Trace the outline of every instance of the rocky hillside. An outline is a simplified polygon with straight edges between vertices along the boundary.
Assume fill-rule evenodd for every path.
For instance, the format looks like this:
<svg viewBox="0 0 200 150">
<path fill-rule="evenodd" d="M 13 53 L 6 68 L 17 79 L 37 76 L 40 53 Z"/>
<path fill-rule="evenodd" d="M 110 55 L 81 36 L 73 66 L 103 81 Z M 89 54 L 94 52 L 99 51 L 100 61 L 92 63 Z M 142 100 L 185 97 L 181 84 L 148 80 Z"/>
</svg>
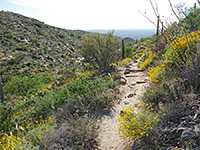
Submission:
<svg viewBox="0 0 200 150">
<path fill-rule="evenodd" d="M 47 68 L 60 68 L 61 64 L 65 65 L 71 63 L 71 64 L 75 61 L 77 57 L 75 53 L 75 44 L 77 40 L 81 39 L 81 36 L 88 32 L 81 31 L 67 30 L 50 26 L 46 24 L 35 19 L 26 17 L 16 13 L 0 11 L 0 16 L 0 72 L 5 75 L 30 74 L 34 72 L 43 72 Z"/>
</svg>

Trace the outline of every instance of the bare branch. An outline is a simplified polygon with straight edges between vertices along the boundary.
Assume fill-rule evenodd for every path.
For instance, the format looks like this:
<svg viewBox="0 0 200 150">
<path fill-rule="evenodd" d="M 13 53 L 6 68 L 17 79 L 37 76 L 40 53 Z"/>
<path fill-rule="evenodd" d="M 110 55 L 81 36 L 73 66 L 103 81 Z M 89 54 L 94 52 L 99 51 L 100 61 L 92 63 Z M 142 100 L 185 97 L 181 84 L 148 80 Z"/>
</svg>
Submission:
<svg viewBox="0 0 200 150">
<path fill-rule="evenodd" d="M 168 0 L 173 13 L 180 22 L 182 21 L 180 19 L 174 10 L 173 6 L 172 5 L 171 0 Z"/>
<path fill-rule="evenodd" d="M 139 13 L 145 17 L 147 19 L 154 25 L 157 27 L 157 25 L 150 19 L 144 14 L 139 11 Z"/>
<path fill-rule="evenodd" d="M 200 6 L 200 0 L 197 0 L 197 1 Z"/>
<path fill-rule="evenodd" d="M 151 0 L 149 0 L 153 10 L 156 16 L 158 16 L 158 14 L 157 13 Z"/>
<path fill-rule="evenodd" d="M 157 1 L 155 0 L 156 7 L 157 15 L 160 16 L 158 8 Z"/>
</svg>

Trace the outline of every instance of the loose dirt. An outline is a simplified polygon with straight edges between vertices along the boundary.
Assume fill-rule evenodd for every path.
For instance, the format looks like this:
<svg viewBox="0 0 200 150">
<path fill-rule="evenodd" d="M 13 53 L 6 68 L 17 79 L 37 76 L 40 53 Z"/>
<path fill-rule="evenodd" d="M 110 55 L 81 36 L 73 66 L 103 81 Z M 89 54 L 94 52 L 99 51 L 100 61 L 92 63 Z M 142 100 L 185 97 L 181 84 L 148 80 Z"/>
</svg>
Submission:
<svg viewBox="0 0 200 150">
<path fill-rule="evenodd" d="M 131 61 L 127 66 L 127 67 L 121 69 L 121 77 L 125 79 L 126 80 L 126 84 L 121 84 L 119 87 L 119 91 L 118 98 L 111 112 L 108 114 L 103 115 L 100 121 L 100 131 L 99 135 L 97 139 L 99 144 L 99 150 L 125 150 L 127 141 L 120 136 L 120 133 L 117 132 L 118 128 L 118 117 L 123 109 L 123 108 L 134 107 L 138 108 L 137 107 L 140 103 L 140 98 L 143 92 L 144 92 L 144 86 L 145 88 L 148 84 L 148 79 L 145 73 L 138 69 L 136 61 Z"/>
</svg>

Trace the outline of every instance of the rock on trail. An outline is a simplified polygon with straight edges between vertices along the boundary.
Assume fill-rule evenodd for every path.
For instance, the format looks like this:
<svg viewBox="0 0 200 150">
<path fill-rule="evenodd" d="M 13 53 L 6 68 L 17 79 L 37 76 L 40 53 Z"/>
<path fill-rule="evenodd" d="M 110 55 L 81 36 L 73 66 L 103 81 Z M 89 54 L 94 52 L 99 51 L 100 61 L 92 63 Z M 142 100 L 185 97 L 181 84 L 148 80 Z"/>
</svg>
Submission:
<svg viewBox="0 0 200 150">
<path fill-rule="evenodd" d="M 123 81 L 119 87 L 119 92 L 117 101 L 113 108 L 113 109 L 109 115 L 103 115 L 100 121 L 100 130 L 99 135 L 97 138 L 99 145 L 99 150 L 125 150 L 126 148 L 126 140 L 122 138 L 118 132 L 117 133 L 118 127 L 118 117 L 123 109 L 124 108 L 132 107 L 136 107 L 137 104 L 140 103 L 140 98 L 142 94 L 144 91 L 144 87 L 148 85 L 147 78 L 145 73 L 138 69 L 136 61 L 131 61 L 127 66 L 126 68 L 122 68 L 122 73 L 121 71 Z"/>
</svg>

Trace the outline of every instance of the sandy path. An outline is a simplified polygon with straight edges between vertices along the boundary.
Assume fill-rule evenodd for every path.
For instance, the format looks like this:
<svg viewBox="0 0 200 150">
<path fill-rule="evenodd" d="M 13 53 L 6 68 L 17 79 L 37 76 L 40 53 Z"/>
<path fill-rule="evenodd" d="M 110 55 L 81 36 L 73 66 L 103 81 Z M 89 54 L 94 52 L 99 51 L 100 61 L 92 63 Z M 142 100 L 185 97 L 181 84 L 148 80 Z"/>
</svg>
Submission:
<svg viewBox="0 0 200 150">
<path fill-rule="evenodd" d="M 144 86 L 147 86 L 148 83 L 144 81 L 147 79 L 145 73 L 139 70 L 138 71 L 137 63 L 135 62 L 130 62 L 127 67 L 128 68 L 123 68 L 121 73 L 123 77 L 127 80 L 127 84 L 123 85 L 120 85 L 119 88 L 120 93 L 118 96 L 119 98 L 116 103 L 113 109 L 109 115 L 104 115 L 101 120 L 100 123 L 100 131 L 99 135 L 97 139 L 99 143 L 99 150 L 125 150 L 126 148 L 125 144 L 126 142 L 125 140 L 121 138 L 119 133 L 117 132 L 118 128 L 118 121 L 117 119 L 120 113 L 123 108 L 132 107 L 136 107 L 138 103 L 140 103 L 139 99 L 141 95 L 144 90 Z M 127 74 L 124 74 L 125 70 L 127 71 Z"/>
</svg>

